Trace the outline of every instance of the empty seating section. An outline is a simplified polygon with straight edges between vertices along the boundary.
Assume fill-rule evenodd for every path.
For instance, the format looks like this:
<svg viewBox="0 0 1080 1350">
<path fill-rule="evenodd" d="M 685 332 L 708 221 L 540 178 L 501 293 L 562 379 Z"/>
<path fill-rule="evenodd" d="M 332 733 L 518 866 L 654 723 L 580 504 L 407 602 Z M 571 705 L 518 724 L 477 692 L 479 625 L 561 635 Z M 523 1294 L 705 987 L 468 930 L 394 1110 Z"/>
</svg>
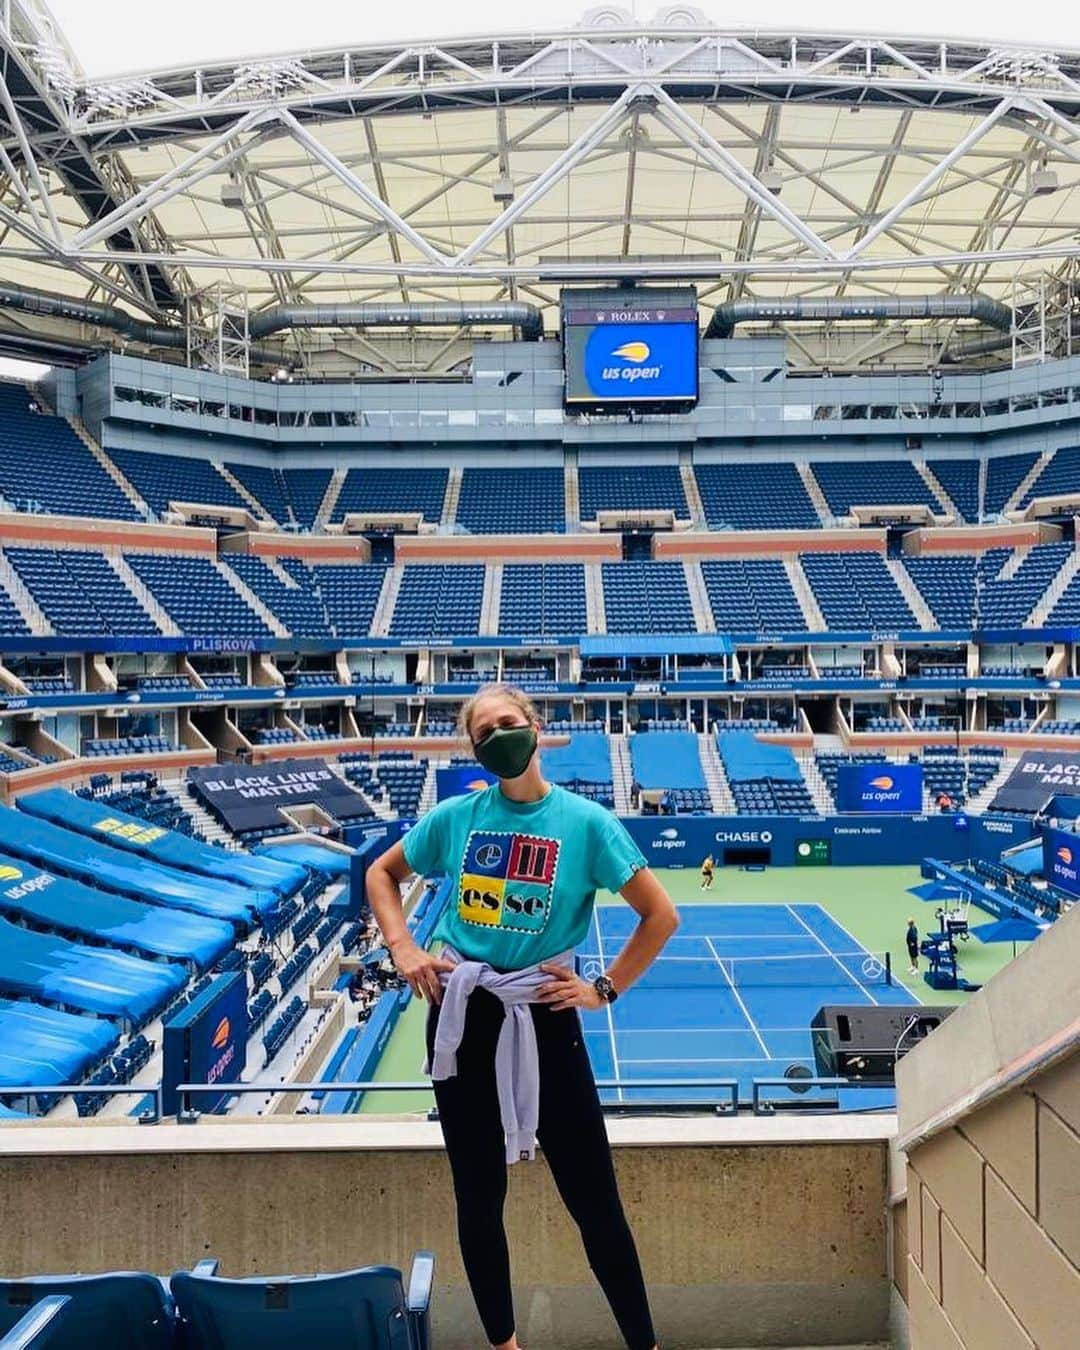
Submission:
<svg viewBox="0 0 1080 1350">
<path fill-rule="evenodd" d="M 880 628 L 915 630 L 919 625 L 880 554 L 859 551 L 845 554 L 803 554 L 799 560 L 829 627 L 838 630 L 861 630 Z"/>
<path fill-rule="evenodd" d="M 759 741 L 751 732 L 719 730 L 715 738 L 737 812 L 743 814 L 813 815 L 817 812 L 799 766 L 790 749 L 785 746 Z"/>
<path fill-rule="evenodd" d="M 979 519 L 979 491 L 980 461 L 973 459 L 941 459 L 928 461 L 928 467 L 938 480 L 965 521 L 974 522 Z"/>
<path fill-rule="evenodd" d="M 988 460 L 984 506 L 985 515 L 1001 513 L 1010 498 L 1038 460 L 1038 454 L 1033 452 L 1023 452 L 1015 454 L 992 457 Z"/>
<path fill-rule="evenodd" d="M 609 809 L 614 809 L 613 773 L 608 738 L 594 730 L 584 731 L 576 728 L 567 746 L 545 748 L 542 752 L 542 762 L 545 775 L 548 779 L 599 803 Z"/>
<path fill-rule="evenodd" d="M 492 468 L 466 468 L 463 472 L 456 514 L 456 525 L 476 533 L 561 533 L 565 531 L 564 472 L 562 466 L 518 469 Z"/>
<path fill-rule="evenodd" d="M 412 759 L 408 754 L 394 752 L 374 759 L 363 753 L 348 754 L 340 756 L 346 778 L 366 796 L 376 801 L 387 800 L 398 816 L 413 816 L 417 814 L 429 767 L 428 761 Z"/>
<path fill-rule="evenodd" d="M 390 629 L 391 637 L 452 637 L 456 635 L 473 635 L 478 634 L 481 604 L 483 596 L 485 568 L 482 564 L 445 565 L 422 564 L 405 566 Z"/>
<path fill-rule="evenodd" d="M 1019 505 L 1022 510 L 1034 499 L 1080 493 L 1080 446 L 1070 446 L 1057 450 L 1024 495 Z"/>
<path fill-rule="evenodd" d="M 0 494 L 15 510 L 130 520 L 140 519 L 138 512 L 65 419 L 34 411 L 32 397 L 23 385 L 0 383 Z"/>
<path fill-rule="evenodd" d="M 708 528 L 714 530 L 771 528 L 818 529 L 822 523 L 794 464 L 786 463 L 697 464 L 694 470 Z"/>
<path fill-rule="evenodd" d="M 209 559 L 133 553 L 125 555 L 127 562 L 185 634 L 207 636 L 228 634 L 240 637 L 269 638 L 273 636 L 269 628 L 228 583 Z"/>
<path fill-rule="evenodd" d="M 680 563 L 629 561 L 602 564 L 602 572 L 607 632 L 614 634 L 695 632 L 696 628 L 684 570 Z"/>
<path fill-rule="evenodd" d="M 587 630 L 585 574 L 581 564 L 505 564 L 502 574 L 499 633 L 508 636 L 564 637 L 584 634 Z"/>
<path fill-rule="evenodd" d="M 806 630 L 806 621 L 782 563 L 776 559 L 702 561 L 700 568 L 718 632 L 730 633 L 797 632 Z"/>
<path fill-rule="evenodd" d="M 294 515 L 301 528 L 312 529 L 316 518 L 323 501 L 332 476 L 332 470 L 328 468 L 289 468 L 281 471 L 281 477 Z"/>
<path fill-rule="evenodd" d="M 990 550 L 982 558 L 980 585 L 976 591 L 980 626 L 1016 626 L 1024 624 L 1073 549 L 1070 543 L 1052 543 L 1032 547 L 1011 578 L 1001 579 L 999 574 L 1012 555 L 1006 550 Z"/>
<path fill-rule="evenodd" d="M 678 465 L 639 465 L 606 467 L 586 466 L 578 470 L 580 517 L 583 521 L 595 519 L 598 512 L 606 510 L 670 510 L 679 518 L 689 518 L 690 514 Z"/>
<path fill-rule="evenodd" d="M 82 743 L 82 754 L 87 757 L 118 756 L 137 754 L 167 753 L 177 749 L 166 737 L 155 735 L 144 735 L 109 739 L 97 739 L 87 740 Z"/>
<path fill-rule="evenodd" d="M 9 548 L 4 552 L 51 623 L 56 634 L 66 636 L 113 634 L 129 636 L 158 636 L 158 628 L 101 553 L 20 548 Z"/>
<path fill-rule="evenodd" d="M 642 731 L 629 739 L 634 780 L 643 791 L 659 790 L 664 793 L 663 806 L 666 812 L 704 814 L 711 810 L 711 799 L 702 767 L 696 734 L 687 730 Z"/>
<path fill-rule="evenodd" d="M 249 505 L 208 459 L 126 449 L 113 449 L 108 452 L 113 460 L 155 513 L 160 516 L 169 509 L 170 502 L 183 502 L 235 507 L 250 510 Z"/>
<path fill-rule="evenodd" d="M 835 516 L 847 516 L 855 505 L 925 505 L 938 513 L 942 507 L 912 463 L 906 460 L 813 461 L 810 468 Z"/>
<path fill-rule="evenodd" d="M 941 628 L 966 628 L 971 626 L 973 609 L 977 560 L 971 555 L 924 556 L 904 557 L 904 566 Z"/>
<path fill-rule="evenodd" d="M 386 574 L 386 567 L 377 564 L 349 565 L 316 564 L 307 568 L 303 563 L 293 560 L 282 560 L 281 565 L 299 582 L 303 571 L 310 572 L 327 616 L 335 634 L 341 637 L 366 637 L 369 633 Z"/>
<path fill-rule="evenodd" d="M 427 521 L 438 523 L 441 519 L 449 472 L 446 468 L 350 468 L 344 480 L 331 518 L 340 522 L 349 512 L 421 512 Z"/>
<path fill-rule="evenodd" d="M 279 470 L 271 467 L 241 463 L 226 462 L 225 467 L 261 504 L 266 514 L 282 526 L 286 526 L 290 521 L 286 487 Z"/>
<path fill-rule="evenodd" d="M 296 584 L 288 586 L 265 560 L 255 555 L 232 553 L 224 555 L 227 564 L 289 630 L 293 636 L 323 640 L 329 637 L 326 615 L 309 571 L 303 563 L 295 564 L 293 568 L 282 568 Z"/>
</svg>

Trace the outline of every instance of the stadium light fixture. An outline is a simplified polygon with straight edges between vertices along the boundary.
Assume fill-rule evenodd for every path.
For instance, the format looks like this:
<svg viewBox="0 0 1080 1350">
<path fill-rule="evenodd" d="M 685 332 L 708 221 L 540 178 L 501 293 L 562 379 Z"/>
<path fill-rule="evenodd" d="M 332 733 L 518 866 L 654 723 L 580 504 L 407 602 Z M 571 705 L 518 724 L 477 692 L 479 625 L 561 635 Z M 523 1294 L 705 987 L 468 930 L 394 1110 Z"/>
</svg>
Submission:
<svg viewBox="0 0 1080 1350">
<path fill-rule="evenodd" d="M 1037 162 L 1029 165 L 1029 191 L 1032 196 L 1041 196 L 1050 195 L 1058 190 L 1059 184 L 1057 173 L 1048 167 L 1047 158 L 1044 152 Z"/>
<path fill-rule="evenodd" d="M 242 210 L 244 206 L 244 198 L 242 184 L 237 176 L 230 174 L 227 180 L 222 184 L 220 196 L 222 205 L 228 208 Z"/>
<path fill-rule="evenodd" d="M 772 160 L 759 179 L 761 186 L 775 196 L 779 196 L 783 187 L 783 176 L 774 166 Z"/>
</svg>

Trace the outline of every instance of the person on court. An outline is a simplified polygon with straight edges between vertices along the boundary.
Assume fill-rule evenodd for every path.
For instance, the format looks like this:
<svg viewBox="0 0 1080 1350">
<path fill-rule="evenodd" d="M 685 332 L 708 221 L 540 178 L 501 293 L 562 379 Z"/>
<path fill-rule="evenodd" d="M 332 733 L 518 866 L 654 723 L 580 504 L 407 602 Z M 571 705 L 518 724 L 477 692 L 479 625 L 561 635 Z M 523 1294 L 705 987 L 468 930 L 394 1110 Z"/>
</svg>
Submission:
<svg viewBox="0 0 1080 1350">
<path fill-rule="evenodd" d="M 913 918 L 908 918 L 905 940 L 909 957 L 909 974 L 918 975 L 919 968 L 918 964 L 920 952 L 919 947 L 919 936 L 917 927 Z"/>
<path fill-rule="evenodd" d="M 703 860 L 701 866 L 701 882 L 700 889 L 705 890 L 711 889 L 714 878 L 714 861 L 710 853 Z"/>
<path fill-rule="evenodd" d="M 486 1338 L 496 1350 L 518 1350 L 508 1247 L 503 1220 L 508 1165 L 533 1158 L 538 1140 L 628 1349 L 655 1350 L 657 1343 L 636 1246 L 623 1211 L 579 1012 L 605 1010 L 645 972 L 679 924 L 674 906 L 623 825 L 604 808 L 544 779 L 538 752 L 539 716 L 527 695 L 509 685 L 489 685 L 466 701 L 459 723 L 481 765 L 497 776 L 498 783 L 441 803 L 369 867 L 366 893 L 397 968 L 417 996 L 428 999 L 427 1057 L 453 1180 L 462 1259 Z M 591 982 L 574 973 L 573 954 L 592 924 L 595 893 L 600 887 L 621 895 L 639 916 L 633 932 L 607 970 Z M 414 943 L 403 918 L 399 884 L 412 874 L 449 876 L 453 890 L 435 936 L 445 942 L 439 958 Z"/>
</svg>

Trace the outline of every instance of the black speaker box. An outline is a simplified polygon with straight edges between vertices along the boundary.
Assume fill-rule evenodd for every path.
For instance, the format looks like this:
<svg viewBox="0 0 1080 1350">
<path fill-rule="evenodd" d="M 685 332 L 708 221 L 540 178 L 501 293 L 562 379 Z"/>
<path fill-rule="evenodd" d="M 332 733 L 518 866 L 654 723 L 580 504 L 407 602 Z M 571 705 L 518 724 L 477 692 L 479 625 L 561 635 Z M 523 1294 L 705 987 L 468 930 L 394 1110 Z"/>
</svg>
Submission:
<svg viewBox="0 0 1080 1350">
<path fill-rule="evenodd" d="M 819 1076 L 856 1079 L 890 1086 L 894 1081 L 896 1062 L 918 1044 L 955 1010 L 950 1006 L 903 1005 L 899 1006 L 824 1005 L 810 1022 L 816 1067 Z"/>
</svg>

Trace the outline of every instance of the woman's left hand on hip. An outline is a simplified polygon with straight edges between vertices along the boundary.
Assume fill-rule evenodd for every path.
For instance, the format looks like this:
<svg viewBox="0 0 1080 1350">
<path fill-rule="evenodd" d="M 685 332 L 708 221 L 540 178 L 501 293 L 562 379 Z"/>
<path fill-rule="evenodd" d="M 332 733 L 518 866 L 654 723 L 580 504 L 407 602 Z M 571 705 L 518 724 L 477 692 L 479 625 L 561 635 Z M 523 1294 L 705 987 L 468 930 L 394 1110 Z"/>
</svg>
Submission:
<svg viewBox="0 0 1080 1350">
<path fill-rule="evenodd" d="M 538 1001 L 558 1010 L 577 1008 L 587 1010 L 598 1010 L 604 1006 L 604 1001 L 593 984 L 580 977 L 567 967 L 549 963 L 541 963 L 540 969 L 553 977 L 552 982 L 539 986 Z"/>
</svg>

